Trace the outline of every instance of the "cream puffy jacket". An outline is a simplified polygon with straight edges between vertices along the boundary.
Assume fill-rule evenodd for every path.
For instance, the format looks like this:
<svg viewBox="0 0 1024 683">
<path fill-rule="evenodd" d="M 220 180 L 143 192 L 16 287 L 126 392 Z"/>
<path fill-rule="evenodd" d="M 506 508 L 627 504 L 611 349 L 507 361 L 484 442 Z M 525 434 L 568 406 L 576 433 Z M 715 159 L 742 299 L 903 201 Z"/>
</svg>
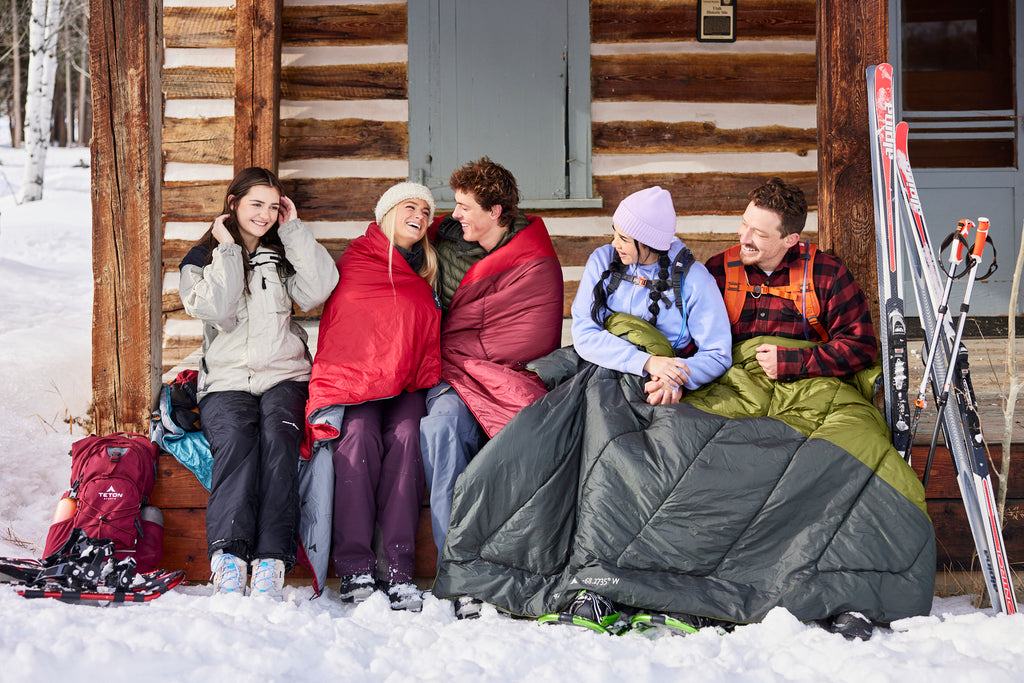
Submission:
<svg viewBox="0 0 1024 683">
<path fill-rule="evenodd" d="M 237 390 L 259 395 L 283 381 L 309 381 L 312 361 L 306 345 L 307 334 L 292 318 L 293 302 L 303 310 L 310 310 L 326 301 L 339 279 L 338 271 L 330 255 L 297 218 L 279 227 L 279 233 L 288 260 L 296 272 L 282 281 L 277 268 L 276 253 L 262 247 L 249 257 L 253 267 L 249 277 L 248 294 L 243 287 L 243 247 L 237 244 L 219 244 L 214 251 L 211 262 L 204 266 L 206 248 L 196 246 L 182 262 L 179 291 L 186 313 L 204 322 L 203 360 L 199 374 L 198 393 L 200 398 L 211 392 Z"/>
</svg>

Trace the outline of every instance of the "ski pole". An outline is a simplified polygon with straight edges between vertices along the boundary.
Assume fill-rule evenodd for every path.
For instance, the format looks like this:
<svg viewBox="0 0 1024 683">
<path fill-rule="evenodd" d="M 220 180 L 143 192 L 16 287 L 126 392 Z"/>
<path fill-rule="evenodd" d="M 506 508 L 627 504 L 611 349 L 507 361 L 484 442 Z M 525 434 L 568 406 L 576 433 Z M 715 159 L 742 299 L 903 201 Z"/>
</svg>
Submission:
<svg viewBox="0 0 1024 683">
<path fill-rule="evenodd" d="M 917 397 L 914 402 L 914 408 L 909 435 L 909 443 L 908 448 L 912 448 L 922 410 L 926 405 L 926 391 L 942 329 L 948 309 L 948 301 L 953 281 L 959 277 L 955 275 L 956 268 L 962 263 L 964 249 L 968 247 L 966 239 L 970 231 L 974 226 L 973 220 L 961 219 L 957 224 L 958 230 L 951 234 L 949 240 L 953 242 L 953 247 L 950 252 L 949 267 L 944 289 L 937 310 L 938 316 L 937 321 L 930 339 L 927 345 L 927 358 L 925 364 L 924 372 Z"/>
<path fill-rule="evenodd" d="M 960 307 L 961 313 L 956 332 L 951 348 L 946 376 L 939 395 L 936 400 L 936 406 L 938 411 L 927 458 L 923 480 L 923 484 L 926 489 L 942 419 L 943 412 L 948 401 L 949 393 L 957 363 L 958 352 L 960 346 L 969 308 L 973 288 L 989 228 L 989 218 L 979 217 L 973 252 L 970 257 L 971 261 L 963 302 Z"/>
</svg>

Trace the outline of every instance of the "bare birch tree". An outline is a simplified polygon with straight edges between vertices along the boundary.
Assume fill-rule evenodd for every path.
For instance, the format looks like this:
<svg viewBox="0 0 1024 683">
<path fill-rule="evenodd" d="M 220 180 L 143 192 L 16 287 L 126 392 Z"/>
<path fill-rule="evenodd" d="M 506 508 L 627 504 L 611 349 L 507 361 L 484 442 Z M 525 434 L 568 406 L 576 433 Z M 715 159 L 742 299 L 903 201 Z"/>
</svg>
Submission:
<svg viewBox="0 0 1024 683">
<path fill-rule="evenodd" d="M 12 91 L 11 98 L 12 146 L 17 149 L 21 147 L 22 141 L 22 130 L 23 124 L 21 106 L 22 91 L 21 86 L 21 60 L 18 0 L 11 0 L 10 7 L 11 14 L 12 58 Z"/>
<path fill-rule="evenodd" d="M 32 0 L 29 36 L 29 66 L 26 92 L 25 131 L 26 162 L 20 202 L 36 201 L 42 199 L 46 153 L 52 130 L 51 114 L 57 63 L 57 39 L 61 6 L 61 0 Z"/>
<path fill-rule="evenodd" d="M 1022 226 L 1021 243 L 1015 266 L 1010 293 L 1006 355 L 1006 369 L 1008 380 L 1008 394 L 1004 398 L 1004 430 L 1001 441 L 1002 449 L 1002 459 L 998 476 L 997 507 L 1000 520 L 1004 520 L 1005 505 L 1009 483 L 1012 438 L 1013 434 L 1015 406 L 1022 385 L 1017 372 L 1015 347 L 1016 341 L 1015 328 L 1016 312 L 1022 269 L 1024 265 L 1024 226 Z"/>
</svg>

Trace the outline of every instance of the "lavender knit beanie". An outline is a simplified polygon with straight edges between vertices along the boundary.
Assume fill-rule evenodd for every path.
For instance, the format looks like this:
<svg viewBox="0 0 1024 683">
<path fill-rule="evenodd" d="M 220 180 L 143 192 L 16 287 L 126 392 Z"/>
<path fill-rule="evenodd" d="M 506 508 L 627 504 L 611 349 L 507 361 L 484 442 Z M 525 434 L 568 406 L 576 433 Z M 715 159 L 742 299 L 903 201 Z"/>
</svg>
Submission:
<svg viewBox="0 0 1024 683">
<path fill-rule="evenodd" d="M 676 227 L 676 216 L 672 199 L 670 193 L 657 185 L 635 192 L 621 201 L 613 215 L 613 223 L 620 231 L 653 249 L 664 251 L 668 250 L 674 236 Z"/>
</svg>

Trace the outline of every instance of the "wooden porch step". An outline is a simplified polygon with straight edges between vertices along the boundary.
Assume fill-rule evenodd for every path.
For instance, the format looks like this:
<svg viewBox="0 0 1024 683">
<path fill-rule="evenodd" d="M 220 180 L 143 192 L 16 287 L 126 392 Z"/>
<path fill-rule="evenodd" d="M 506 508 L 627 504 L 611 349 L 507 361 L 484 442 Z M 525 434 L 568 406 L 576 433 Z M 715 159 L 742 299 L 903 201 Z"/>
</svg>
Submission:
<svg viewBox="0 0 1024 683">
<path fill-rule="evenodd" d="M 161 567 L 186 570 L 188 582 L 207 582 L 210 577 L 210 566 L 206 553 L 205 509 L 209 494 L 193 474 L 169 454 L 161 453 L 158 463 L 158 472 L 151 502 L 162 510 L 164 518 L 164 545 Z M 429 507 L 424 506 L 421 511 L 416 543 L 416 564 L 413 577 L 420 579 L 432 579 L 435 574 L 437 554 L 433 541 Z M 310 578 L 310 572 L 298 565 L 288 576 L 292 578 Z M 328 577 L 335 576 L 332 568 Z"/>
</svg>

